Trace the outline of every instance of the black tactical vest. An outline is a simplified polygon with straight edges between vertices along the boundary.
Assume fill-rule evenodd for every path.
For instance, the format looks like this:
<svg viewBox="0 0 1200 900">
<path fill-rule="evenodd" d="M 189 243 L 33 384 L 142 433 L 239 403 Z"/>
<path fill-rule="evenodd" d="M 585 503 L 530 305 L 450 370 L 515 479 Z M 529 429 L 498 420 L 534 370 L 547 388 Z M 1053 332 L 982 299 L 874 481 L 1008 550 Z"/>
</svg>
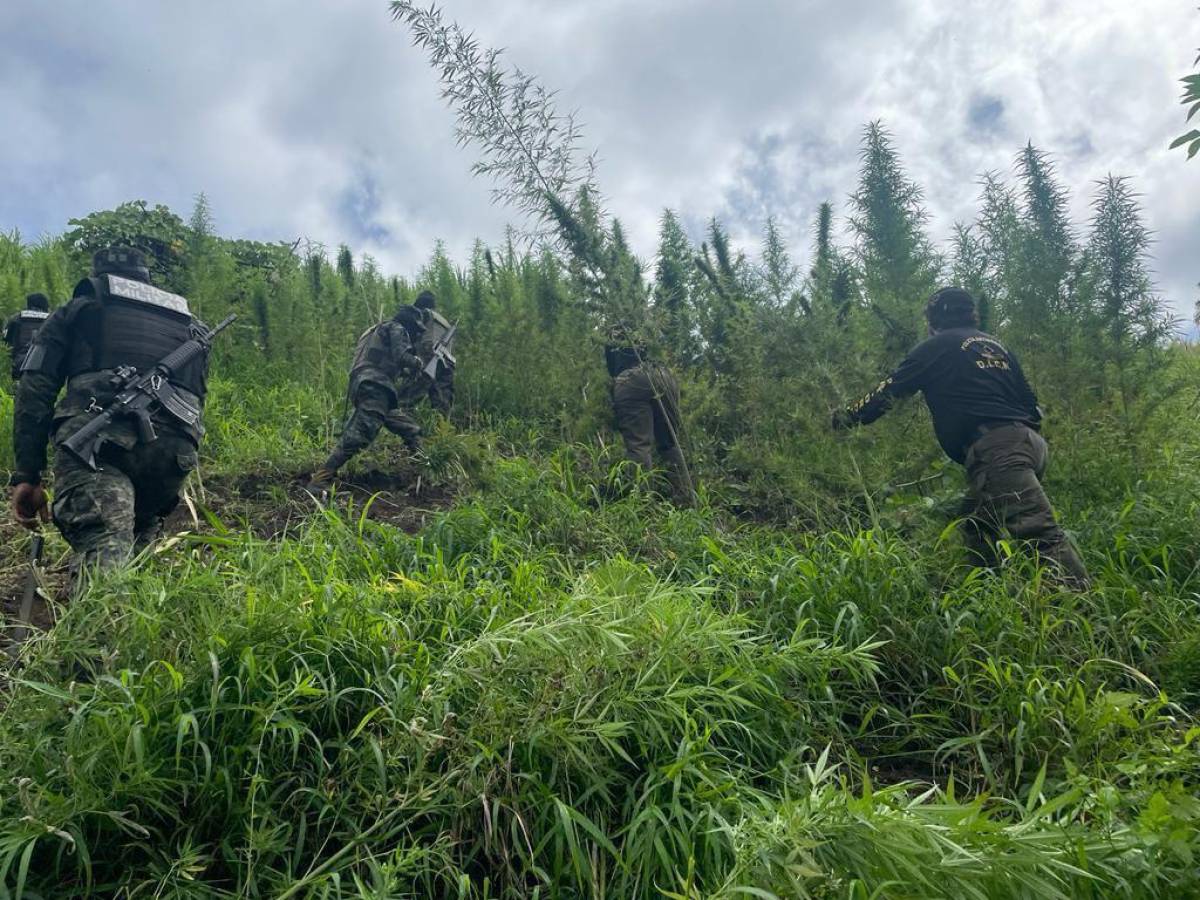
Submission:
<svg viewBox="0 0 1200 900">
<path fill-rule="evenodd" d="M 149 371 L 163 358 L 192 337 L 196 324 L 183 297 L 158 289 L 146 283 L 111 275 L 83 279 L 76 287 L 74 297 L 94 296 L 97 302 L 87 304 L 79 310 L 75 322 L 76 341 L 69 354 L 65 367 L 67 377 L 126 366 L 141 372 Z M 171 377 L 172 383 L 202 399 L 205 395 L 207 360 L 201 358 Z"/>
<path fill-rule="evenodd" d="M 24 309 L 14 319 L 14 327 L 11 335 L 12 371 L 14 379 L 19 377 L 20 368 L 31 345 L 37 333 L 48 317 L 50 313 L 38 310 Z"/>
</svg>

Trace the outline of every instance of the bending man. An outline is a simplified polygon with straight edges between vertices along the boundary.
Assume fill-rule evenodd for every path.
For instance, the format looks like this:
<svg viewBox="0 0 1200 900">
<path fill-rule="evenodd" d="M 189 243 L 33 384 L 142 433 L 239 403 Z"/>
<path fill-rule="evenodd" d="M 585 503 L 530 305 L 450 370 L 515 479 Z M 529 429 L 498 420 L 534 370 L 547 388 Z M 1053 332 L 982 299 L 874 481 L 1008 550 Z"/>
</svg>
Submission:
<svg viewBox="0 0 1200 900">
<path fill-rule="evenodd" d="M 673 374 L 663 366 L 647 360 L 645 349 L 634 347 L 620 329 L 615 329 L 605 350 L 606 364 L 612 379 L 612 403 L 616 425 L 624 440 L 627 458 L 646 472 L 653 468 L 653 450 L 657 450 L 663 461 L 673 500 L 678 504 L 691 505 L 694 501 L 694 493 L 684 457 L 678 441 L 681 426 L 679 408 L 679 385 Z"/>
<path fill-rule="evenodd" d="M 965 290 L 951 287 L 937 291 L 927 304 L 926 315 L 930 337 L 913 349 L 894 372 L 859 403 L 834 415 L 833 427 L 838 430 L 875 421 L 898 399 L 921 391 L 930 410 L 937 439 L 950 458 L 966 467 L 970 491 L 964 501 L 963 533 L 973 565 L 992 568 L 998 562 L 994 545 L 1004 529 L 1036 550 L 1040 557 L 1055 566 L 1063 583 L 1081 590 L 1089 584 L 1085 566 L 1057 521 L 1040 481 L 1048 461 L 1048 446 L 1040 432 L 1041 415 L 1036 398 L 1015 357 L 993 337 L 979 330 L 975 300 Z"/>
<path fill-rule="evenodd" d="M 319 470 L 313 473 L 308 488 L 322 489 L 331 483 L 339 470 L 346 462 L 373 442 L 382 427 L 401 437 L 411 454 L 419 452 L 421 428 L 399 405 L 396 381 L 403 376 L 421 376 L 423 362 L 414 352 L 414 342 L 419 340 L 424 331 L 421 312 L 411 306 L 402 306 L 392 319 L 371 327 L 359 339 L 350 372 L 349 398 L 354 408 L 337 446 Z"/>
<path fill-rule="evenodd" d="M 117 248 L 96 253 L 91 276 L 78 282 L 70 301 L 47 318 L 24 361 L 14 416 L 14 449 L 17 468 L 11 479 L 13 516 L 24 526 L 34 528 L 47 517 L 46 495 L 41 483 L 49 439 L 55 444 L 53 520 L 74 551 L 72 576 L 84 565 L 114 566 L 158 537 L 165 517 L 179 504 L 181 485 L 197 464 L 197 449 L 204 430 L 199 423 L 189 426 L 160 409 L 151 413 L 156 439 L 143 442 L 130 418 L 116 419 L 105 429 L 96 471 L 61 446 L 114 399 L 119 368 L 149 372 L 160 360 L 206 328 L 190 314 L 186 298 L 152 287 L 144 256 L 136 250 Z M 200 410 L 206 393 L 207 360 L 204 356 L 170 377 L 182 401 Z M 60 402 L 54 403 L 65 382 L 66 390 Z"/>
</svg>

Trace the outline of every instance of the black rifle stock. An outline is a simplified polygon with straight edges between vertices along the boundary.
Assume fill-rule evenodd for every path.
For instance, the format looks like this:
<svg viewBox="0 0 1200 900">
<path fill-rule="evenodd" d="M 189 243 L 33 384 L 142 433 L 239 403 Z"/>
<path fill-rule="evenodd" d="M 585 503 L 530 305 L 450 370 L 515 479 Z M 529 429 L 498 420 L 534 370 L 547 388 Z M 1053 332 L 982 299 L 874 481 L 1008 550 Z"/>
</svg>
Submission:
<svg viewBox="0 0 1200 900">
<path fill-rule="evenodd" d="M 104 430 L 119 417 L 134 418 L 140 441 L 149 443 L 157 438 L 150 415 L 154 410 L 161 409 L 180 422 L 190 426 L 198 423 L 201 413 L 182 398 L 170 383 L 169 378 L 211 348 L 214 338 L 238 317 L 231 314 L 205 335 L 186 341 L 157 363 L 149 372 L 139 375 L 135 369 L 118 369 L 119 384 L 116 396 L 110 404 L 65 441 L 62 446 L 92 470 L 97 469 L 95 456 L 102 442 Z"/>
</svg>

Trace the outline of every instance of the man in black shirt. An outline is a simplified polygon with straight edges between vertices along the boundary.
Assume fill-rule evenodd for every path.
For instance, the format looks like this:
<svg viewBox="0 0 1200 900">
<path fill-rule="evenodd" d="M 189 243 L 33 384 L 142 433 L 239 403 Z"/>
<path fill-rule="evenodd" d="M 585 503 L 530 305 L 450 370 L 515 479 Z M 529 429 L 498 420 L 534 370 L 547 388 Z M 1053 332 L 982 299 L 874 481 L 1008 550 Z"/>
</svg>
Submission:
<svg viewBox="0 0 1200 900">
<path fill-rule="evenodd" d="M 912 350 L 895 371 L 861 401 L 833 416 L 835 431 L 877 420 L 899 399 L 921 391 L 931 412 L 937 439 L 948 456 L 967 468 L 969 490 L 964 502 L 963 534 L 974 565 L 992 567 L 997 561 L 994 544 L 1004 528 L 1017 540 L 1029 542 L 1042 558 L 1055 564 L 1063 581 L 1080 590 L 1088 585 L 1087 569 L 1058 523 L 1040 481 L 1047 463 L 1048 446 L 1039 432 L 1041 416 L 1036 397 L 1016 359 L 993 337 L 980 331 L 974 298 L 961 288 L 944 288 L 933 295 L 925 310 L 931 336 Z"/>
</svg>

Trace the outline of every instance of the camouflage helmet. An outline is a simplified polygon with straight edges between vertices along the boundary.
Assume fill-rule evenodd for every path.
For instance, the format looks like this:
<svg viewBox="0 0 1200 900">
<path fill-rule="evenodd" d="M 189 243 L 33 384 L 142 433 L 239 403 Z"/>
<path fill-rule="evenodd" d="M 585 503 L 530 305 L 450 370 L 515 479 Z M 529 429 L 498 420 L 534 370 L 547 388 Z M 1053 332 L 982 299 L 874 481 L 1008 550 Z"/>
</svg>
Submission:
<svg viewBox="0 0 1200 900">
<path fill-rule="evenodd" d="M 394 321 L 404 326 L 410 337 L 417 338 L 425 329 L 424 318 L 422 311 L 412 306 L 405 305 L 399 308 L 394 316 Z"/>
<path fill-rule="evenodd" d="M 145 256 L 138 250 L 127 247 L 109 247 L 96 252 L 93 257 L 92 266 L 92 275 L 97 276 L 111 274 L 149 283 L 150 275 Z"/>
<path fill-rule="evenodd" d="M 417 297 L 413 305 L 418 309 L 431 310 L 436 308 L 436 298 L 432 291 L 424 290 Z"/>
</svg>

